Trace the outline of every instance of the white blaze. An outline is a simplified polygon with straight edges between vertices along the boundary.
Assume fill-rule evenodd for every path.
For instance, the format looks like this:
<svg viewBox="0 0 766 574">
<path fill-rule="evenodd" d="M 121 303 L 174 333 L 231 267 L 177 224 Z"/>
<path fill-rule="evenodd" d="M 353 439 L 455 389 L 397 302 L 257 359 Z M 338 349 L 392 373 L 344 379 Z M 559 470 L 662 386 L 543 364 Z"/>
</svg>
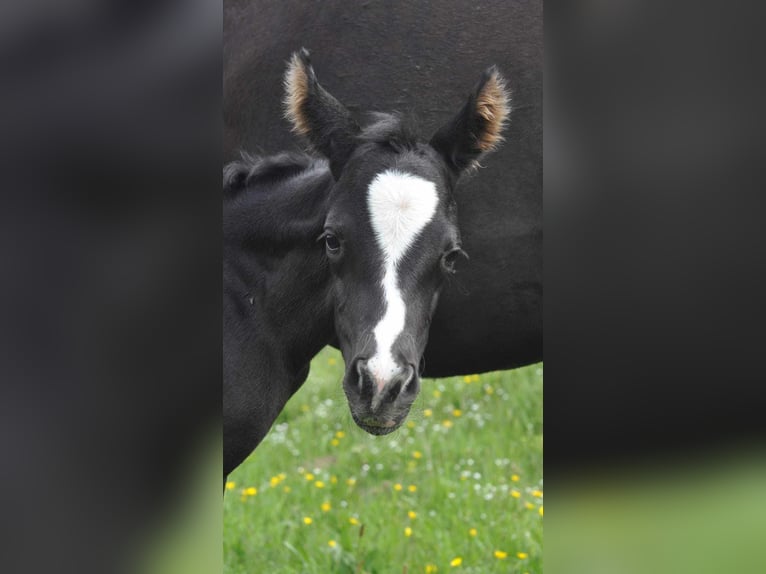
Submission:
<svg viewBox="0 0 766 574">
<path fill-rule="evenodd" d="M 405 326 L 406 308 L 399 286 L 397 266 L 419 234 L 433 217 L 438 203 L 438 197 L 434 183 L 417 176 L 392 170 L 388 170 L 377 175 L 368 188 L 368 206 L 377 242 L 384 255 L 384 273 L 382 283 L 385 301 L 384 315 L 373 331 L 376 342 L 376 353 L 368 363 L 368 367 L 380 390 L 399 370 L 391 348 Z"/>
</svg>

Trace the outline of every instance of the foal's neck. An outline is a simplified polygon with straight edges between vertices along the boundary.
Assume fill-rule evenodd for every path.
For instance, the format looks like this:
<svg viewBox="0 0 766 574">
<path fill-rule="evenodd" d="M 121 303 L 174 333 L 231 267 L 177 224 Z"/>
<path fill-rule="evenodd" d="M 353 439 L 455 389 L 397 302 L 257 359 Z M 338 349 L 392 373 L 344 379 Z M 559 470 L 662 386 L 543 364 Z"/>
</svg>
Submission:
<svg viewBox="0 0 766 574">
<path fill-rule="evenodd" d="M 256 185 L 224 204 L 224 226 L 225 295 L 237 312 L 247 344 L 254 352 L 268 355 L 268 371 L 277 369 L 300 386 L 307 374 L 310 361 L 333 337 L 333 328 L 329 270 L 322 245 L 316 241 L 323 228 L 326 210 L 325 204 L 332 180 L 325 163 L 318 163 L 284 180 L 263 185 Z"/>
<path fill-rule="evenodd" d="M 283 365 L 292 372 L 307 375 L 309 362 L 330 340 L 333 334 L 333 313 L 330 294 L 330 278 L 328 265 L 320 245 L 316 244 L 316 238 L 312 237 L 307 243 L 290 249 L 273 262 L 273 269 L 266 273 L 268 284 L 264 285 L 264 297 L 262 311 L 270 326 L 269 333 L 275 333 L 271 342 L 283 361 Z M 272 268 L 270 254 L 264 257 L 265 266 Z"/>
</svg>

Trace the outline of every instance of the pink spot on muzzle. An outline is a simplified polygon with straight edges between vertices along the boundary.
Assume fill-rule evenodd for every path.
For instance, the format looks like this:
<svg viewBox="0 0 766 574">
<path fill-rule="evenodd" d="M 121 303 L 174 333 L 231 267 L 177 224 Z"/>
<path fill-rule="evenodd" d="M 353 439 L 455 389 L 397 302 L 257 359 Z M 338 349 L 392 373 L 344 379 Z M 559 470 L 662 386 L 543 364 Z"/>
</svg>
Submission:
<svg viewBox="0 0 766 574">
<path fill-rule="evenodd" d="M 378 393 L 381 393 L 385 387 L 387 382 L 385 378 L 378 373 L 374 373 L 372 376 Z"/>
</svg>

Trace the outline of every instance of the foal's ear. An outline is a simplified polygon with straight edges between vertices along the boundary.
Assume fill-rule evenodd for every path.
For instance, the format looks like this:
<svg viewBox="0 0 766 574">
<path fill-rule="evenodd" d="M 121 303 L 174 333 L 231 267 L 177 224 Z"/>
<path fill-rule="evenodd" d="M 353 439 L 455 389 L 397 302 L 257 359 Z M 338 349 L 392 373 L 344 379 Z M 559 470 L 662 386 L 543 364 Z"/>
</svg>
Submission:
<svg viewBox="0 0 766 574">
<path fill-rule="evenodd" d="M 285 95 L 284 100 L 285 117 L 290 121 L 294 132 L 306 136 L 313 146 L 330 160 L 331 170 L 336 181 L 355 146 L 355 138 L 360 128 L 347 109 L 319 84 L 310 61 L 309 52 L 303 48 L 293 54 L 284 78 Z"/>
<path fill-rule="evenodd" d="M 494 66 L 485 71 L 481 79 L 458 114 L 438 130 L 431 140 L 430 145 L 442 155 L 454 172 L 458 174 L 469 168 L 478 167 L 478 160 L 482 154 L 494 150 L 503 139 L 502 132 L 505 127 L 510 111 L 510 98 L 503 78 Z"/>
</svg>

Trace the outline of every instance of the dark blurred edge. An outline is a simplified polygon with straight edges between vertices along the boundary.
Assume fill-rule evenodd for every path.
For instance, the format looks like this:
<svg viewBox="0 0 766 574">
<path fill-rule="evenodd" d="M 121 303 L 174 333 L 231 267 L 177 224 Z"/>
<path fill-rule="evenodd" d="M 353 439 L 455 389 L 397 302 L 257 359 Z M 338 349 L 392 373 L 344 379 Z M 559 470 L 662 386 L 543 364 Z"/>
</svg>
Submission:
<svg viewBox="0 0 766 574">
<path fill-rule="evenodd" d="M 757 21 L 740 4 L 619 2 L 547 3 L 545 17 L 545 237 L 546 471 L 549 484 L 573 471 L 698 448 L 763 439 L 763 334 L 766 275 L 764 271 L 763 172 L 763 48 Z"/>
<path fill-rule="evenodd" d="M 764 479 L 763 353 L 764 295 L 766 291 L 764 213 L 764 48 L 760 14 L 742 3 L 684 2 L 545 2 L 544 204 L 545 208 L 545 395 L 546 565 L 553 572 L 703 572 L 689 560 L 693 553 L 713 571 L 713 564 L 747 572 L 764 552 L 742 520 L 722 517 L 722 508 L 758 510 L 763 525 L 763 500 L 750 499 L 755 489 L 741 486 L 756 472 Z M 728 530 L 728 537 L 748 542 L 748 548 L 728 547 L 713 529 L 687 546 L 674 546 L 680 535 L 697 527 Z M 673 496 L 696 488 L 705 479 L 707 486 L 694 504 L 678 503 Z M 627 530 L 640 511 L 651 539 Z M 711 469 L 728 478 L 710 482 Z"/>
<path fill-rule="evenodd" d="M 3 203 L 0 209 L 0 370 L 0 436 L 4 461 L 0 467 L 0 569 L 4 572 L 114 572 L 145 570 L 146 553 L 188 503 L 182 497 L 199 478 L 188 474 L 206 456 L 219 469 L 221 392 L 220 387 L 220 293 L 221 27 L 221 2 L 43 2 L 4 5 L 0 19 L 0 167 Z M 219 533 L 189 552 L 220 554 L 220 512 L 209 517 Z M 220 510 L 220 477 L 211 490 Z"/>
</svg>

